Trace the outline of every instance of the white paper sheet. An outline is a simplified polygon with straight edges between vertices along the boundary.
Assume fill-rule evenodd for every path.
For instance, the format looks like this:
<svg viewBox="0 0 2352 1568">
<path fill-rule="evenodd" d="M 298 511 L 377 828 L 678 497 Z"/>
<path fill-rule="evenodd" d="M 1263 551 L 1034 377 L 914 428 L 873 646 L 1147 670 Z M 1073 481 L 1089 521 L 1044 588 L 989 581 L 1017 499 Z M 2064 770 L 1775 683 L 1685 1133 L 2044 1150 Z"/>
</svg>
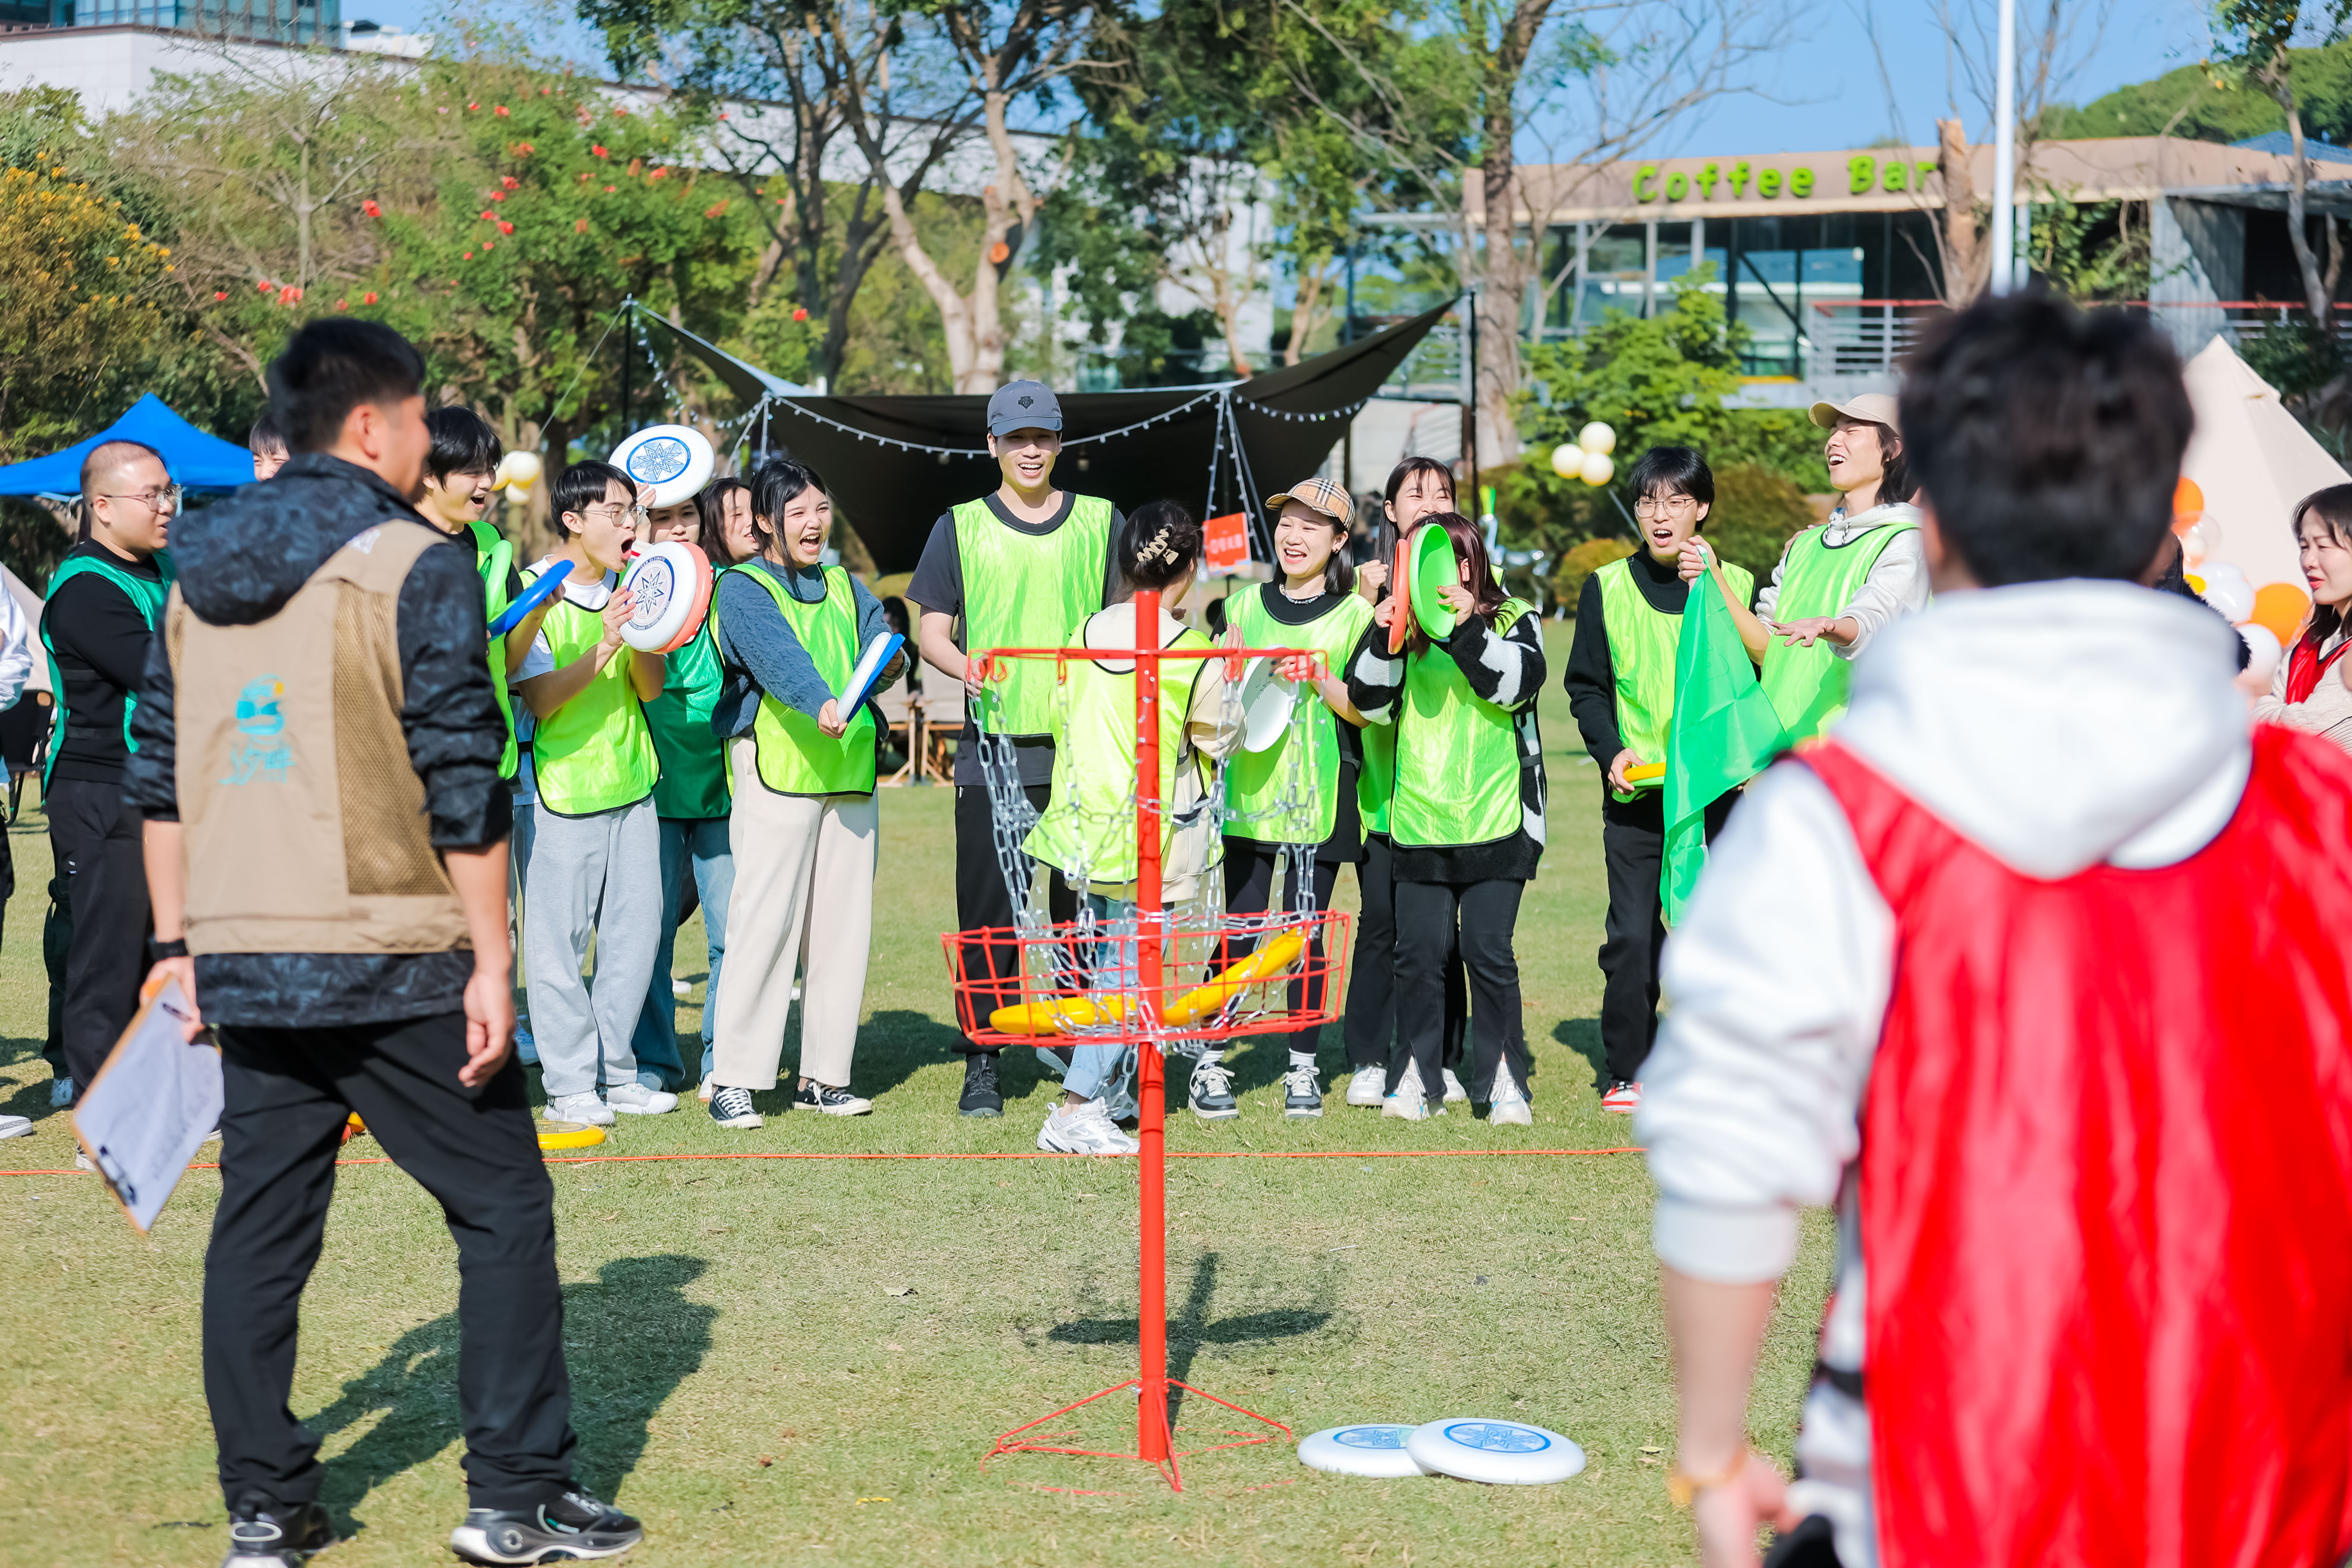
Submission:
<svg viewBox="0 0 2352 1568">
<path fill-rule="evenodd" d="M 208 1043 L 185 1041 L 183 1025 L 191 1009 L 175 980 L 167 980 L 159 993 L 142 1006 L 73 1112 L 78 1139 L 135 1226 L 143 1232 L 151 1228 L 198 1148 L 217 1125 L 225 1104 L 220 1052 Z"/>
</svg>

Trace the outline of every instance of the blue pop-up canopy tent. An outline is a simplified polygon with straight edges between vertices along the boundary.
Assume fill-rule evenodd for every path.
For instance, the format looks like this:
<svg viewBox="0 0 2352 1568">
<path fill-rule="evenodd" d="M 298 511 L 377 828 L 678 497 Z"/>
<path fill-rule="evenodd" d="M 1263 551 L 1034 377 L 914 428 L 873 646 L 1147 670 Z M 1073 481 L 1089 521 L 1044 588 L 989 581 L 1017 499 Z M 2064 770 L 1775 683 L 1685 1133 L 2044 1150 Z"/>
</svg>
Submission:
<svg viewBox="0 0 2352 1568">
<path fill-rule="evenodd" d="M 190 489 L 228 489 L 253 482 L 252 457 L 247 448 L 210 435 L 190 424 L 152 394 L 143 395 L 112 426 L 68 448 L 45 457 L 0 467 L 0 495 L 72 497 L 79 492 L 81 464 L 91 450 L 109 440 L 139 441 L 161 453 L 173 481 Z"/>
</svg>

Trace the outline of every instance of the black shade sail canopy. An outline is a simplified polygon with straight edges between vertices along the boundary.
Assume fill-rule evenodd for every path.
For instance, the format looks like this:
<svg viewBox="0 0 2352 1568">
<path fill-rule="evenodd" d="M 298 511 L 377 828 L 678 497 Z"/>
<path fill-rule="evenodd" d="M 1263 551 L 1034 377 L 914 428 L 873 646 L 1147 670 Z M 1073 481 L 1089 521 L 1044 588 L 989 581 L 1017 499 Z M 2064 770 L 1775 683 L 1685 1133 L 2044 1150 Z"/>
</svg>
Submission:
<svg viewBox="0 0 2352 1568">
<path fill-rule="evenodd" d="M 1318 470 L 1355 415 L 1452 307 L 1451 302 L 1338 349 L 1246 380 L 1190 386 L 1062 395 L 1064 448 L 1053 476 L 1062 489 L 1103 497 L 1128 512 L 1152 500 L 1173 499 L 1203 516 L 1246 511 L 1255 557 L 1270 558 L 1270 540 L 1261 509 L 1265 497 Z M 798 458 L 821 475 L 838 514 L 853 526 L 884 574 L 912 570 L 936 520 L 956 504 L 992 492 L 1001 480 L 985 446 L 985 395 L 833 396 L 798 391 L 646 311 L 645 325 L 667 332 L 755 405 L 741 428 L 753 448 Z"/>
</svg>

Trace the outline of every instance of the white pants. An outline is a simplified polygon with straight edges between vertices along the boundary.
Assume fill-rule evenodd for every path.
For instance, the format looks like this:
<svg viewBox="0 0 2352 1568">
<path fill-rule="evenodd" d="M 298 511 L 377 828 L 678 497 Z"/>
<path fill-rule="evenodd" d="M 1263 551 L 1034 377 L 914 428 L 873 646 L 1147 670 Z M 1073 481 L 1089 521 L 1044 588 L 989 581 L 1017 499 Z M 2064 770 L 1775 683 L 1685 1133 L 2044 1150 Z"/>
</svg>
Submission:
<svg viewBox="0 0 2352 1568">
<path fill-rule="evenodd" d="M 528 868 L 529 916 L 524 926 L 530 1012 L 546 1092 L 550 1098 L 639 1080 L 631 1038 L 653 974 L 661 921 L 658 824 L 651 796 L 631 805 L 576 818 L 537 808 Z M 595 973 L 593 989 L 582 976 L 593 934 Z"/>
<path fill-rule="evenodd" d="M 776 1087 L 796 967 L 803 986 L 799 1075 L 831 1087 L 847 1088 L 869 957 L 879 816 L 874 795 L 798 796 L 776 794 L 758 779 L 752 738 L 744 735 L 728 742 L 735 792 L 730 833 L 736 876 L 727 915 L 727 956 L 716 1000 L 715 1084 L 757 1090 Z"/>
</svg>

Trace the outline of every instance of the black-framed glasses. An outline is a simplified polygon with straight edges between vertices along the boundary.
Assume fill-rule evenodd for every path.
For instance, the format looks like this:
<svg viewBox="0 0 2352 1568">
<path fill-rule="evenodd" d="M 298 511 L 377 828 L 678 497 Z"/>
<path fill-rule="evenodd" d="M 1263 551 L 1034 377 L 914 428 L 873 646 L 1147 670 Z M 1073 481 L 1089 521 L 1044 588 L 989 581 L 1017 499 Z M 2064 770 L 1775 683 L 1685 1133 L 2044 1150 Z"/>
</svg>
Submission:
<svg viewBox="0 0 2352 1568">
<path fill-rule="evenodd" d="M 99 492 L 100 498 L 136 500 L 152 511 L 159 511 L 167 507 L 173 510 L 180 510 L 184 493 L 184 488 L 175 483 L 161 489 L 136 492 Z"/>
</svg>

